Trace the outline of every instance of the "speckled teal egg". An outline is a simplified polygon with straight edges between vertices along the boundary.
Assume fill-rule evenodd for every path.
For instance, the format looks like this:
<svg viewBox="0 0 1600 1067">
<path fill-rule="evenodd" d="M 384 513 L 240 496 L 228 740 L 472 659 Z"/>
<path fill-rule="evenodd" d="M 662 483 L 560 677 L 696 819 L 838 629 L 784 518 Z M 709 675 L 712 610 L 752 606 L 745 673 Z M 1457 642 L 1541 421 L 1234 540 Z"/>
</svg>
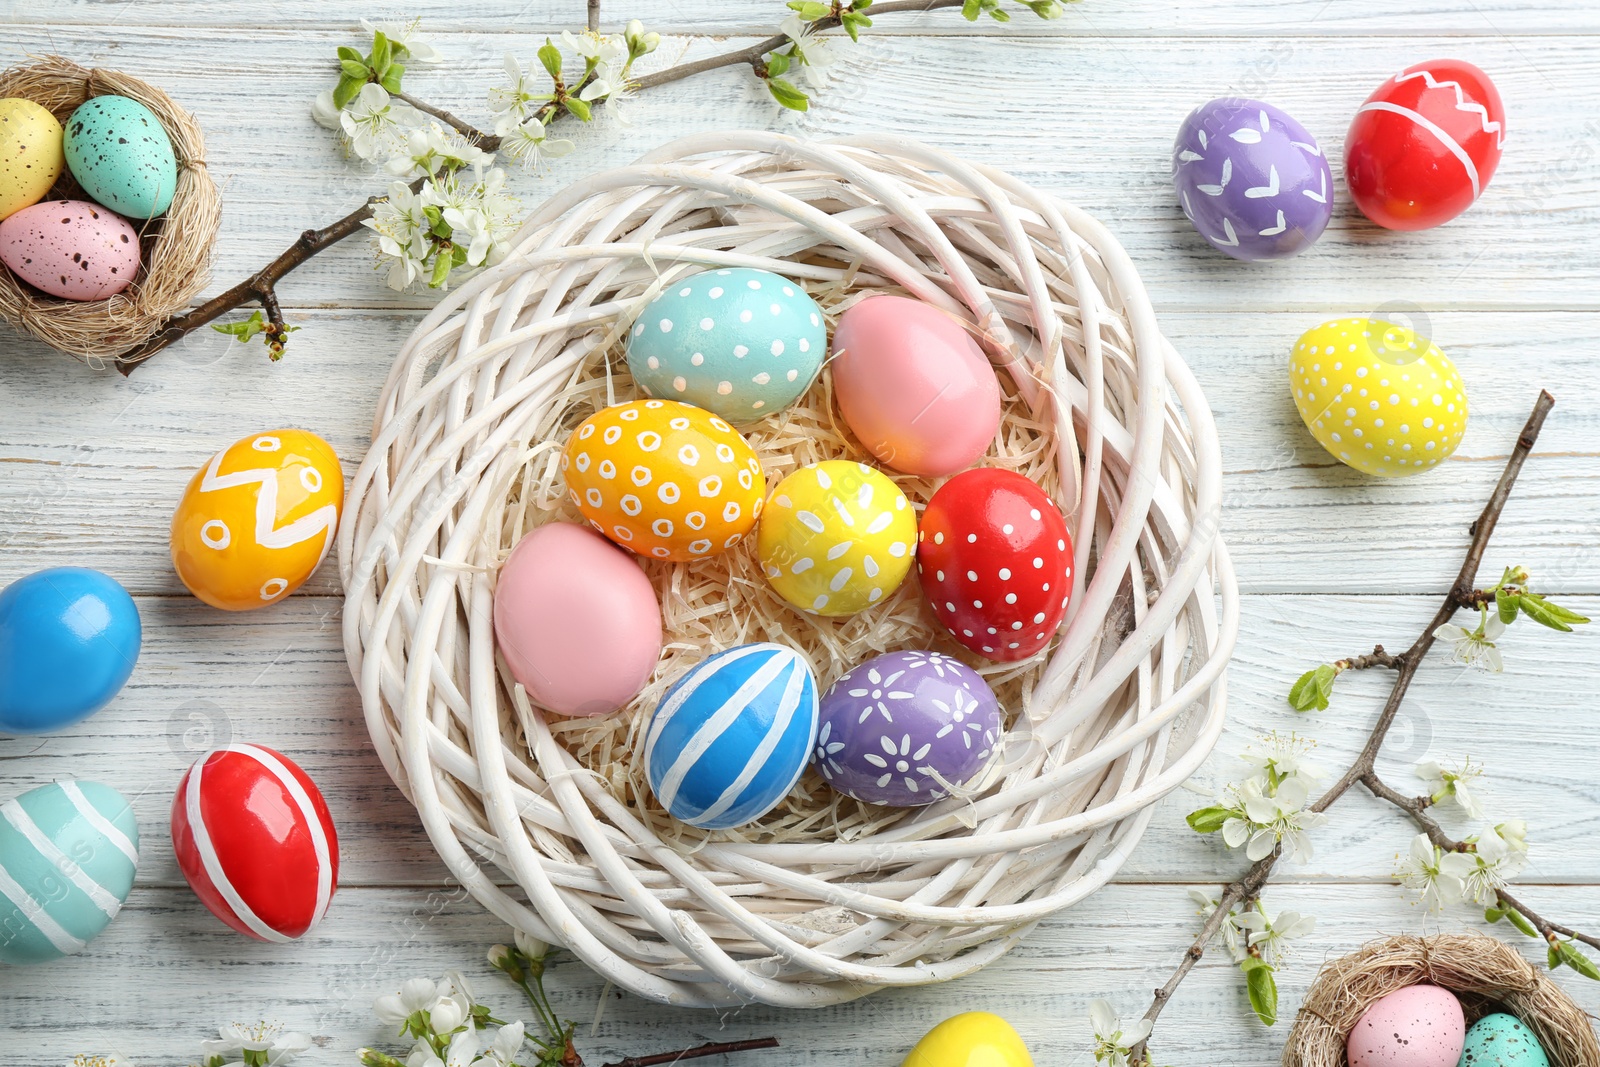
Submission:
<svg viewBox="0 0 1600 1067">
<path fill-rule="evenodd" d="M 796 283 L 770 272 L 746 268 L 710 270 L 673 283 L 645 308 L 629 333 L 627 360 L 634 378 L 650 396 L 684 402 L 710 410 L 733 424 L 748 424 L 788 406 L 805 393 L 817 376 L 826 352 L 826 330 L 819 305 Z"/>
<path fill-rule="evenodd" d="M 68 168 L 90 197 L 126 217 L 147 220 L 168 210 L 176 187 L 177 165 L 171 141 L 156 114 L 143 104 L 128 97 L 105 95 L 91 98 L 75 110 L 65 123 L 64 152 Z"/>
<path fill-rule="evenodd" d="M 1537 1037 L 1520 1020 L 1506 1013 L 1497 1013 L 1485 1017 L 1473 1025 L 1468 1031 L 1459 1067 L 1550 1067 L 1550 1062 Z"/>
</svg>

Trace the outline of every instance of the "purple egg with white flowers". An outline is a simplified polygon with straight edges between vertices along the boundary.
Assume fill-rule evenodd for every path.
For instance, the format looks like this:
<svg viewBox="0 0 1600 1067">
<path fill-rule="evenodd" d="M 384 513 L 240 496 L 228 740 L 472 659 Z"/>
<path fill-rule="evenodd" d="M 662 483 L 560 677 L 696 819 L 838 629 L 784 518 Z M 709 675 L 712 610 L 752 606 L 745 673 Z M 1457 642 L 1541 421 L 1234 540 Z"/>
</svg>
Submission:
<svg viewBox="0 0 1600 1067">
<path fill-rule="evenodd" d="M 866 803 L 898 807 L 923 806 L 949 796 L 951 787 L 968 783 L 987 763 L 1004 731 L 998 701 L 980 674 L 951 657 L 932 651 L 889 652 L 861 664 L 836 681 L 822 698 L 814 760 L 819 771 L 832 788 Z"/>
<path fill-rule="evenodd" d="M 1333 184 L 1329 164 L 1315 138 L 1297 121 L 1277 107 L 1263 102 L 1235 97 L 1216 99 L 1195 109 L 1183 122 L 1173 147 L 1172 176 L 1182 210 L 1208 244 L 1236 259 L 1249 261 L 1290 257 L 1304 251 L 1320 237 L 1332 216 Z"/>
</svg>

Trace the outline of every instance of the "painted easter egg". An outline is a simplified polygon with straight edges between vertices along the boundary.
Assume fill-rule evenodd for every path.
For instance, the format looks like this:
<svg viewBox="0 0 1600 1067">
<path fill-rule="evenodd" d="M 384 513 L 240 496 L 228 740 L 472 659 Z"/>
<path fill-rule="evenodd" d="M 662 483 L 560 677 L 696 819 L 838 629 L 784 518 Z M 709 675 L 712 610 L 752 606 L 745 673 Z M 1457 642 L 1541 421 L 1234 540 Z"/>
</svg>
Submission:
<svg viewBox="0 0 1600 1067">
<path fill-rule="evenodd" d="M 832 381 L 842 415 L 861 444 L 884 464 L 903 472 L 932 477 L 947 475 L 969 466 L 985 453 L 996 436 L 1000 420 L 1000 392 L 995 373 L 980 347 L 957 319 L 921 301 L 890 295 L 875 295 L 852 306 L 839 319 L 833 339 Z"/>
<path fill-rule="evenodd" d="M 833 459 L 801 468 L 783 479 L 771 494 L 757 537 L 758 558 L 771 585 L 787 602 L 808 613 L 829 616 L 851 615 L 871 606 L 895 590 L 909 571 L 917 529 L 915 514 L 903 492 L 881 472 L 863 463 Z"/>
<path fill-rule="evenodd" d="M 1506 1013 L 1496 1013 L 1483 1017 L 1467 1031 L 1459 1067 L 1549 1067 L 1550 1061 L 1536 1035 L 1519 1019 Z"/>
<path fill-rule="evenodd" d="M 21 279 L 49 295 L 76 301 L 101 301 L 126 289 L 136 278 L 141 261 L 138 234 L 126 220 L 93 203 L 74 201 L 48 201 L 20 209 L 0 222 L 0 260 Z"/>
<path fill-rule="evenodd" d="M 1033 656 L 1048 645 L 1064 617 L 1071 591 L 1073 544 L 1061 512 L 1037 484 L 1017 472 L 981 467 L 955 476 L 935 492 L 923 514 L 917 549 L 918 578 L 937 618 L 965 648 L 991 659 L 1010 662 Z"/>
<path fill-rule="evenodd" d="M 1452 361 L 1435 345 L 1406 327 L 1367 318 L 1331 320 L 1305 333 L 1293 349 L 1288 367 L 1295 403 L 1308 430 L 1334 457 L 1362 472 L 1383 477 L 1405 476 L 1429 469 L 1451 455 L 1462 441 L 1467 422 L 1468 404 L 1463 381 Z"/>
<path fill-rule="evenodd" d="M 1348 131 L 1345 143 L 1345 177 L 1354 202 L 1371 221 L 1393 230 L 1419 230 L 1439 225 L 1466 211 L 1488 185 L 1501 158 L 1505 118 L 1504 107 L 1496 87 L 1485 72 L 1465 61 L 1442 59 L 1413 65 L 1380 85 L 1360 108 Z"/>
<path fill-rule="evenodd" d="M 139 829 L 129 801 L 115 789 L 95 782 L 65 780 L 34 788 L 0 805 L 0 916 L 0 963 L 12 965 L 45 962 L 82 951 L 117 915 L 132 887 L 139 858 Z"/>
<path fill-rule="evenodd" d="M 210 912 L 236 931 L 261 941 L 288 942 L 304 936 L 322 919 L 337 887 L 339 860 L 337 835 L 327 805 L 314 781 L 288 757 L 263 746 L 236 744 L 210 751 L 191 766 L 178 786 L 171 812 L 172 840 L 178 863 L 190 887 Z"/>
<path fill-rule="evenodd" d="M 176 160 L 170 138 L 155 113 L 143 104 L 126 96 L 105 95 L 91 98 L 74 110 L 64 125 L 64 159 L 75 178 L 92 199 L 129 218 L 148 219 L 166 212 L 174 195 L 177 173 Z"/>
<path fill-rule="evenodd" d="M 682 561 L 708 557 L 734 546 L 754 525 L 762 511 L 766 480 L 752 448 L 724 419 L 702 409 L 676 401 L 640 400 L 606 408 L 589 417 L 573 432 L 562 454 L 561 469 L 572 501 L 597 530 L 613 541 L 640 555 Z"/>
<path fill-rule="evenodd" d="M 1350 1067 L 1457 1067 L 1464 1046 L 1465 1024 L 1462 1006 L 1453 993 L 1434 985 L 1412 985 L 1378 999 L 1361 1017 L 1347 1039 L 1347 1054 Z"/>
<path fill-rule="evenodd" d="M 663 624 L 654 588 L 634 557 L 584 527 L 555 521 L 536 528 L 522 537 L 500 570 L 494 594 L 494 626 L 498 646 L 516 680 L 524 686 L 533 702 L 558 714 L 585 716 L 606 714 L 628 703 L 647 682 L 660 656 Z"/>
<path fill-rule="evenodd" d="M 59 176 L 64 165 L 62 127 L 50 111 L 33 101 L 21 98 L 0 98 L 0 220 L 43 199 Z"/>
<path fill-rule="evenodd" d="M 1301 124 L 1279 108 L 1265 102 L 1231 97 L 1211 101 L 1192 110 L 1181 126 L 1172 150 L 1172 178 L 1183 212 L 1209 244 L 1233 258 L 1248 261 L 1284 258 L 1303 252 L 1321 236 L 1331 217 L 1333 198 L 1331 168 L 1317 141 Z"/>
<path fill-rule="evenodd" d="M 179 577 L 196 597 L 223 610 L 247 610 L 273 603 L 289 595 L 311 576 L 334 543 L 344 496 L 343 476 L 333 447 L 312 432 L 295 429 L 280 429 L 245 437 L 215 455 L 189 482 L 171 524 L 171 557 Z"/>
<path fill-rule="evenodd" d="M 831 787 L 866 803 L 899 807 L 926 805 L 950 795 L 950 787 L 964 785 L 984 767 L 1002 733 L 1003 725 L 997 699 L 980 674 L 956 660 L 936 652 L 902 651 L 883 654 L 855 667 L 828 688 L 821 701 L 814 762 Z"/>
<path fill-rule="evenodd" d="M 798 780 L 808 761 L 817 731 L 817 689 L 809 666 L 796 652 L 778 645 L 758 642 L 715 653 L 688 670 L 664 695 L 648 726 L 643 754 L 649 785 L 659 802 L 678 820 L 706 829 L 724 829 L 756 820 L 779 804 Z"/>
<path fill-rule="evenodd" d="M 74 566 L 44 569 L 15 580 L 0 593 L 0 734 L 31 734 L 53 731 L 83 720 L 109 703 L 128 681 L 140 654 L 142 631 L 138 610 L 123 585 L 99 571 Z"/>
<path fill-rule="evenodd" d="M 902 1063 L 902 1067 L 1033 1067 L 1033 1060 L 1020 1036 L 1002 1017 L 986 1012 L 967 1012 L 951 1017 L 930 1030 L 913 1048 Z"/>
<path fill-rule="evenodd" d="M 798 284 L 768 271 L 740 268 L 707 271 L 671 284 L 644 309 L 629 334 L 626 356 L 635 381 L 653 397 L 683 401 L 709 410 L 737 425 L 747 424 L 789 406 L 809 389 L 819 372 L 826 349 L 826 331 L 819 306 Z"/>
</svg>

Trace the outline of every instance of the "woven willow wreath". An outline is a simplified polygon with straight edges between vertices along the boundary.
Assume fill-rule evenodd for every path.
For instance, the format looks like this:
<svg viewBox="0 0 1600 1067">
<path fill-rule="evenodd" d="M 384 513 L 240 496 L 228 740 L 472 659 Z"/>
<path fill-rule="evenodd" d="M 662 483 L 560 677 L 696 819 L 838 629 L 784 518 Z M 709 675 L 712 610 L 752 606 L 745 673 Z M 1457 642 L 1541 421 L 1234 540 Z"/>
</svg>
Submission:
<svg viewBox="0 0 1600 1067">
<path fill-rule="evenodd" d="M 1238 628 L 1235 578 L 1217 534 L 1221 463 L 1212 415 L 1189 370 L 1160 333 L 1139 277 L 1119 244 L 1092 218 L 1003 174 L 904 139 L 812 143 L 764 132 L 690 137 L 556 194 L 526 222 L 510 257 L 449 296 L 407 340 L 386 383 L 340 537 L 346 647 L 375 746 L 454 875 L 491 911 L 522 931 L 567 947 L 608 979 L 649 999 L 690 1006 L 834 1004 L 885 986 L 944 982 L 999 958 L 1040 920 L 1088 896 L 1114 875 L 1139 840 L 1155 803 L 1198 769 L 1223 728 L 1224 670 Z M 1064 503 L 1077 542 L 1076 591 L 1053 653 L 1024 664 L 979 664 L 1008 713 L 1008 736 L 981 780 L 941 803 L 913 811 L 859 805 L 808 774 L 780 807 L 754 825 L 709 834 L 675 822 L 653 800 L 634 754 L 651 709 L 675 676 L 711 651 L 750 641 L 781 641 L 808 657 L 823 688 L 861 659 L 891 648 L 937 648 L 973 660 L 943 635 L 912 579 L 873 610 L 839 620 L 792 611 L 763 581 L 749 545 L 693 563 L 642 562 L 660 597 L 668 642 L 656 675 L 632 706 L 604 719 L 563 720 L 536 710 L 496 658 L 491 616 L 496 570 L 526 528 L 555 517 L 582 521 L 564 501 L 556 461 L 568 431 L 599 406 L 636 397 L 617 340 L 662 285 L 712 266 L 765 268 L 802 282 L 832 318 L 865 292 L 908 293 L 959 316 L 1003 372 L 1007 414 L 987 464 L 1023 470 Z M 827 374 L 799 404 L 747 433 L 772 482 L 820 458 L 870 458 L 836 421 Z M 919 506 L 936 483 L 890 473 Z"/>
<path fill-rule="evenodd" d="M 178 164 L 176 189 L 167 212 L 154 221 L 131 220 L 141 237 L 141 271 L 129 289 L 101 301 L 70 301 L 42 294 L 0 267 L 0 318 L 56 348 L 93 364 L 112 359 L 147 340 L 172 316 L 185 309 L 208 282 L 210 253 L 220 224 L 220 196 L 205 167 L 203 135 L 196 120 L 163 91 L 135 77 L 115 71 L 87 69 L 59 56 L 46 57 L 36 64 L 0 72 L 0 98 L 23 97 L 42 105 L 63 123 L 77 107 L 93 96 L 122 94 L 153 110 L 170 138 Z M 48 195 L 53 199 L 82 198 L 84 193 L 66 168 Z"/>
</svg>

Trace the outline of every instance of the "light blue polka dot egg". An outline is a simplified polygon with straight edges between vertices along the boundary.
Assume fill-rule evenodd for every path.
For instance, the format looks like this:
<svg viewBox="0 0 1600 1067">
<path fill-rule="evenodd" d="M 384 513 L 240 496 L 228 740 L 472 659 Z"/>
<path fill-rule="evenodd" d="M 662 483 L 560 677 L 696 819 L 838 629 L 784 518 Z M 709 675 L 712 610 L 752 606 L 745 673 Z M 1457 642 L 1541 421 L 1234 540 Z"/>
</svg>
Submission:
<svg viewBox="0 0 1600 1067">
<path fill-rule="evenodd" d="M 813 384 L 826 353 L 826 331 L 820 307 L 799 285 L 772 272 L 745 268 L 710 270 L 672 283 L 648 305 L 630 330 L 627 351 L 630 370 L 641 387 L 652 397 L 682 401 L 710 410 L 736 425 L 748 424 L 791 405 Z"/>
<path fill-rule="evenodd" d="M 687 671 L 664 696 L 650 722 L 643 755 L 650 787 L 662 805 L 678 820 L 706 829 L 723 829 L 754 821 L 777 806 L 796 783 L 807 764 L 818 726 L 818 699 L 815 681 L 807 663 L 794 651 L 775 644 L 755 642 L 713 654 Z"/>
<path fill-rule="evenodd" d="M 114 788 L 89 781 L 62 781 L 34 788 L 0 805 L 0 963 L 15 965 L 50 961 L 83 950 L 116 916 L 132 887 L 139 854 L 138 825 L 128 800 Z"/>
</svg>

